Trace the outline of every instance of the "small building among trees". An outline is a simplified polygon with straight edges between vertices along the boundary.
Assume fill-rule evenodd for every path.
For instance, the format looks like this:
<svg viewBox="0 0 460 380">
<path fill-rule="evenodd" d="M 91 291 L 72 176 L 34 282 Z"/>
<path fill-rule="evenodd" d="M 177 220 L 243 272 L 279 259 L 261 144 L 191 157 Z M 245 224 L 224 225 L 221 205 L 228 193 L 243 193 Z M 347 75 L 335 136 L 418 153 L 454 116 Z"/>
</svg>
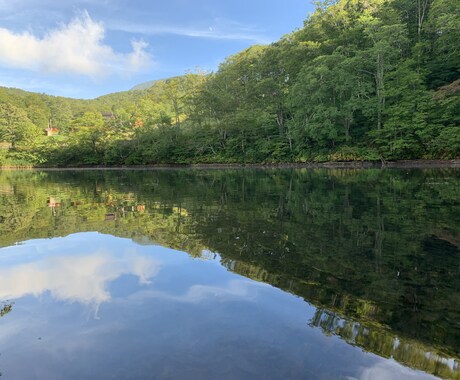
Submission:
<svg viewBox="0 0 460 380">
<path fill-rule="evenodd" d="M 51 127 L 49 127 L 45 129 L 46 136 L 55 136 L 59 134 L 59 129 L 57 128 Z"/>
</svg>

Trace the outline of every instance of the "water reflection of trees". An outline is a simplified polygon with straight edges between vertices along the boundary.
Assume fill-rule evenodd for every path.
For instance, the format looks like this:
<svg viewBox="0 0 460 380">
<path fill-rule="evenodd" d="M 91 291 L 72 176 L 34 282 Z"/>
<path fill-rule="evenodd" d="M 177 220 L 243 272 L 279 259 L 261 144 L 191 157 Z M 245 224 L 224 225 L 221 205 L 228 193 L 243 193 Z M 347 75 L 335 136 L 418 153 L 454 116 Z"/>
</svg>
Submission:
<svg viewBox="0 0 460 380">
<path fill-rule="evenodd" d="M 344 325 L 335 333 L 347 341 L 384 356 L 391 356 L 408 365 L 437 374 L 433 363 L 448 369 L 441 357 L 459 357 L 460 327 L 454 322 L 460 319 L 460 253 L 458 247 L 460 232 L 458 193 L 460 178 L 459 171 L 382 171 L 378 170 L 356 171 L 258 170 L 244 171 L 176 171 L 57 172 L 41 173 L 9 172 L 0 174 L 0 183 L 12 191 L 0 199 L 0 242 L 4 245 L 35 237 L 60 236 L 79 231 L 98 231 L 131 238 L 142 244 L 154 242 L 199 256 L 203 250 L 219 253 L 228 269 L 254 279 L 272 284 L 299 296 L 318 307 L 319 313 L 341 316 Z M 60 198 L 60 205 L 52 214 L 47 207 L 51 196 Z M 394 353 L 390 350 L 396 338 L 405 343 Z M 348 337 L 354 327 L 360 331 L 354 342 Z M 418 359 L 421 351 L 431 358 L 427 363 Z M 413 360 L 402 354 L 414 349 Z"/>
<path fill-rule="evenodd" d="M 392 358 L 405 365 L 425 371 L 444 378 L 450 378 L 455 379 L 459 378 L 460 364 L 458 361 L 450 361 L 436 353 L 428 351 L 429 348 L 415 341 L 411 340 L 402 339 L 385 329 L 370 325 L 366 326 L 359 322 L 345 319 L 337 314 L 326 309 L 318 308 L 309 325 L 320 328 L 325 334 L 339 336 L 348 343 L 387 358 Z"/>
<path fill-rule="evenodd" d="M 2 303 L 4 304 L 0 305 L 0 317 L 2 317 L 6 315 L 12 311 L 13 303 L 10 303 L 6 302 L 8 303 Z"/>
</svg>

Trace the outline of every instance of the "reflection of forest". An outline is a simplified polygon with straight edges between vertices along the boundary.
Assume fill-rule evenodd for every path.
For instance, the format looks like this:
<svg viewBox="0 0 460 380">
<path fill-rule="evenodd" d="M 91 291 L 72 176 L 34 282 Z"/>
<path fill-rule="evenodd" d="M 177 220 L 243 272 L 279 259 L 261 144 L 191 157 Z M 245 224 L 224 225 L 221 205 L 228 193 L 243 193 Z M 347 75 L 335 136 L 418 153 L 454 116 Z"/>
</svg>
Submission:
<svg viewBox="0 0 460 380">
<path fill-rule="evenodd" d="M 311 323 L 327 333 L 336 334 L 348 342 L 380 355 L 394 358 L 404 364 L 445 377 L 460 378 L 458 363 L 443 358 L 458 358 L 460 343 L 460 253 L 458 244 L 460 233 L 458 190 L 460 183 L 460 173 L 454 170 L 424 171 L 369 170 L 363 171 L 254 170 L 210 171 L 168 171 L 10 172 L 0 173 L 0 188 L 10 189 L 0 199 L 0 244 L 4 246 L 26 239 L 59 236 L 81 231 L 97 231 L 130 238 L 142 244 L 156 243 L 186 251 L 198 257 L 204 249 L 219 253 L 228 269 L 257 280 L 266 282 L 300 296 L 318 308 L 317 314 Z"/>
<path fill-rule="evenodd" d="M 11 312 L 13 304 L 8 302 L 3 302 L 0 306 L 0 317 L 2 317 L 6 315 Z"/>
<path fill-rule="evenodd" d="M 339 316 L 335 313 L 327 310 L 318 308 L 311 322 L 311 325 L 318 327 L 326 334 L 336 334 L 346 341 L 347 343 L 361 347 L 366 350 L 388 358 L 393 358 L 399 362 L 411 367 L 431 373 L 435 374 L 443 378 L 459 378 L 460 365 L 458 361 L 449 360 L 434 352 L 430 352 L 428 347 L 413 340 L 401 340 L 389 331 L 381 329 L 365 326 L 356 321 L 344 319 Z"/>
</svg>

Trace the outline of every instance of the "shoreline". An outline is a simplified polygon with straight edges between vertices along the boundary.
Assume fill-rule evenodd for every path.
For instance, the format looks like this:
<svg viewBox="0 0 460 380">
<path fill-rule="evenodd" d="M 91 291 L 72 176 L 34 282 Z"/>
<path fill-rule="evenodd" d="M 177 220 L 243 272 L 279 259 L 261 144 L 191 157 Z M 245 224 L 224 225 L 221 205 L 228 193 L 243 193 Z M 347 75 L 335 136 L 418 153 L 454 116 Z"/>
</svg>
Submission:
<svg viewBox="0 0 460 380">
<path fill-rule="evenodd" d="M 251 163 L 247 164 L 241 163 L 209 163 L 187 164 L 164 164 L 142 165 L 121 165 L 107 166 L 103 165 L 81 166 L 66 167 L 32 166 L 0 166 L 0 170 L 32 170 L 41 171 L 94 170 L 157 170 L 180 169 L 242 169 L 246 168 L 259 169 L 275 169 L 296 168 L 319 169 L 317 168 L 342 169 L 371 169 L 369 168 L 384 169 L 390 168 L 399 169 L 412 169 L 449 168 L 460 169 L 460 159 L 442 160 L 427 160 L 422 159 L 418 160 L 376 161 L 338 161 L 318 162 L 296 163 Z"/>
</svg>

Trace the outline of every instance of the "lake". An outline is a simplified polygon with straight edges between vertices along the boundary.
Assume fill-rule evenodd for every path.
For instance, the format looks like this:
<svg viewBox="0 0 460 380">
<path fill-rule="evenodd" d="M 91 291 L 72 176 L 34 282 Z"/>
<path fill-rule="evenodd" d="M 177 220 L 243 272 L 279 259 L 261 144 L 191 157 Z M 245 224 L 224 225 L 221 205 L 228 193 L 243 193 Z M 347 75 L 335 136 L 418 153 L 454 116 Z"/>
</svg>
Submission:
<svg viewBox="0 0 460 380">
<path fill-rule="evenodd" d="M 159 170 L 0 171 L 0 371 L 3 379 L 360 379 L 460 379 L 460 170 L 451 169 L 368 169 L 364 170 L 248 169 L 204 170 Z"/>
</svg>

